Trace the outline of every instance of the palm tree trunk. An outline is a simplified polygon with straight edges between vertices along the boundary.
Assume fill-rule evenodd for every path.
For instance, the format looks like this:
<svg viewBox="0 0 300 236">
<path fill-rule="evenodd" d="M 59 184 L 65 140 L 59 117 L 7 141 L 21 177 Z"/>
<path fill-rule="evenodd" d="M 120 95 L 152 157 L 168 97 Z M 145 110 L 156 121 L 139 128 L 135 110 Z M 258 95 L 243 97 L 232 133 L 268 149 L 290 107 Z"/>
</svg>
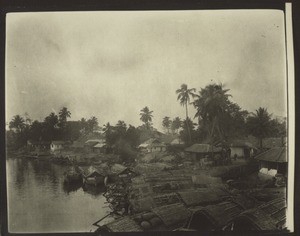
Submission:
<svg viewBox="0 0 300 236">
<path fill-rule="evenodd" d="M 191 143 L 191 135 L 188 123 L 188 114 L 187 101 L 186 103 L 186 121 L 187 129 L 189 137 L 189 143 Z"/>
</svg>

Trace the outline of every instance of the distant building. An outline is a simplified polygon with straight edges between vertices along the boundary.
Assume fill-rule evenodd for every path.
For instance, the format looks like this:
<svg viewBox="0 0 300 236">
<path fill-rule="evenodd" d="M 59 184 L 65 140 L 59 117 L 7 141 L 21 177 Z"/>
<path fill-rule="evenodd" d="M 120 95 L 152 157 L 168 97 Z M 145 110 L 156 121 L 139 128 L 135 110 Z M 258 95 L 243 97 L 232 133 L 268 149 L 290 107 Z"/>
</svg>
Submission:
<svg viewBox="0 0 300 236">
<path fill-rule="evenodd" d="M 60 150 L 62 150 L 64 147 L 66 143 L 65 141 L 52 141 L 50 146 L 50 150 L 53 152 Z"/>
<path fill-rule="evenodd" d="M 50 146 L 51 142 L 43 141 L 39 141 L 27 140 L 27 147 L 33 148 L 36 149 L 50 149 Z"/>
<path fill-rule="evenodd" d="M 98 153 L 105 153 L 106 149 L 106 144 L 104 143 L 98 143 L 92 147 L 93 152 Z"/>
<path fill-rule="evenodd" d="M 151 153 L 152 152 L 165 152 L 166 150 L 166 144 L 158 142 L 153 142 L 150 146 Z"/>
<path fill-rule="evenodd" d="M 222 148 L 220 147 L 216 147 L 212 145 L 208 144 L 193 144 L 193 145 L 185 149 L 186 152 L 192 154 L 194 161 L 198 161 L 203 158 L 208 157 L 212 157 L 217 154 L 221 154 L 222 152 Z"/>
<path fill-rule="evenodd" d="M 274 177 L 277 174 L 281 174 L 285 176 L 287 175 L 287 152 L 286 147 L 276 147 L 262 153 L 255 157 L 255 159 L 259 161 L 259 172 L 263 174 L 269 175 Z"/>
<path fill-rule="evenodd" d="M 148 153 L 149 152 L 162 152 L 166 151 L 166 144 L 161 142 L 159 139 L 157 139 L 151 138 L 146 141 L 138 146 L 138 147 L 140 151 Z"/>
<path fill-rule="evenodd" d="M 84 144 L 84 147 L 85 151 L 90 152 L 100 152 L 98 153 L 102 152 L 103 148 L 105 145 L 105 139 L 91 139 L 87 140 Z"/>
<path fill-rule="evenodd" d="M 253 157 L 255 149 L 257 149 L 249 142 L 244 141 L 240 140 L 239 140 L 232 142 L 230 145 L 231 154 L 231 158 L 235 157 L 235 156 L 239 158 L 248 158 Z"/>
</svg>

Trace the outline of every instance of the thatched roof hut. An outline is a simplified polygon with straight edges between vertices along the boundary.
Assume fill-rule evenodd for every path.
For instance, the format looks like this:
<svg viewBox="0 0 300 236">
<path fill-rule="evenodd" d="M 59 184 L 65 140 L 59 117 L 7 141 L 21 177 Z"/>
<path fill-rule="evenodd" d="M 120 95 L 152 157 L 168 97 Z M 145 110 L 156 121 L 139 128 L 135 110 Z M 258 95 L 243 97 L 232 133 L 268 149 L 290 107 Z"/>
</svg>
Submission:
<svg viewBox="0 0 300 236">
<path fill-rule="evenodd" d="M 189 209 L 187 209 L 183 204 L 179 204 L 177 203 L 175 204 L 167 205 L 155 208 L 151 211 L 153 212 L 163 221 L 164 225 L 168 227 L 176 225 L 181 223 L 182 225 L 185 221 L 190 216 L 191 212 Z"/>
<path fill-rule="evenodd" d="M 216 188 L 204 188 L 202 189 L 194 190 L 182 191 L 178 192 L 178 194 L 186 206 L 205 205 L 220 202 L 225 198 L 228 197 L 228 193 L 220 189 Z"/>
<path fill-rule="evenodd" d="M 81 173 L 82 174 L 84 178 L 86 178 L 94 176 L 104 176 L 105 178 L 106 174 L 103 170 L 100 170 L 100 169 L 93 166 L 90 166 L 86 168 L 84 167 L 80 167 L 78 168 Z"/>
<path fill-rule="evenodd" d="M 256 159 L 260 161 L 271 162 L 282 163 L 286 163 L 287 161 L 287 152 L 286 147 L 275 147 L 271 149 L 260 154 L 256 156 Z"/>
<path fill-rule="evenodd" d="M 99 233 L 114 232 L 139 232 L 143 231 L 142 227 L 135 221 L 130 217 L 126 216 L 128 217 L 123 217 L 118 219 L 103 226 L 101 226 L 97 232 L 99 231 Z"/>
<path fill-rule="evenodd" d="M 286 199 L 282 198 L 278 198 L 262 205 L 256 208 L 245 211 L 238 216 L 234 220 L 234 227 L 233 229 L 238 231 L 241 230 L 276 230 L 285 228 L 286 216 Z"/>
<path fill-rule="evenodd" d="M 191 216 L 188 220 L 184 228 L 200 231 L 222 230 L 226 226 L 238 215 L 245 209 L 240 205 L 230 201 L 226 201 L 215 205 L 211 205 L 204 207 L 200 207 L 195 208 Z"/>
</svg>

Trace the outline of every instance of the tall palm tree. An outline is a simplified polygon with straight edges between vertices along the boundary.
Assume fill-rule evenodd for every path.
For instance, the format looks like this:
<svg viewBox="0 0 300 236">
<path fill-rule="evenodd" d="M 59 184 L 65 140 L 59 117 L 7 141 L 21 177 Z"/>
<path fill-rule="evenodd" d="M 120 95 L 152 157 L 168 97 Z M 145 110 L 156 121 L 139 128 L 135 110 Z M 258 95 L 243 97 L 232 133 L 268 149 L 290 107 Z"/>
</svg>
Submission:
<svg viewBox="0 0 300 236">
<path fill-rule="evenodd" d="M 178 94 L 177 100 L 181 101 L 180 102 L 180 105 L 185 106 L 186 110 L 186 121 L 187 121 L 189 117 L 188 116 L 188 108 L 187 106 L 189 102 L 190 104 L 190 97 L 193 97 L 194 99 L 196 90 L 195 88 L 188 89 L 188 86 L 186 84 L 182 84 L 180 89 L 178 89 L 176 90 L 176 94 Z M 190 141 L 191 143 L 191 134 L 189 128 L 189 127 L 187 124 L 189 136 Z"/>
<path fill-rule="evenodd" d="M 170 117 L 166 117 L 168 116 L 164 117 L 162 123 L 163 127 L 167 129 L 167 133 L 169 134 L 169 130 L 172 122 L 170 119 Z"/>
<path fill-rule="evenodd" d="M 25 120 L 19 115 L 15 115 L 17 116 L 14 116 L 12 120 L 9 123 L 9 128 L 11 129 L 15 129 L 17 133 L 18 133 L 22 132 L 25 127 Z"/>
<path fill-rule="evenodd" d="M 64 107 L 60 110 L 59 115 L 59 119 L 61 123 L 64 123 L 68 120 L 66 119 L 71 117 L 71 112 L 65 107 Z"/>
<path fill-rule="evenodd" d="M 259 107 L 256 111 L 257 112 L 253 113 L 248 117 L 247 122 L 247 127 L 250 134 L 259 139 L 260 147 L 261 149 L 262 147 L 262 140 L 270 134 L 272 125 L 271 118 L 271 114 L 269 114 L 266 108 Z"/>
<path fill-rule="evenodd" d="M 226 93 L 230 90 L 228 89 L 224 89 L 222 84 L 210 84 L 203 89 L 202 87 L 198 95 L 195 96 L 197 97 L 193 103 L 197 111 L 196 112 L 195 117 L 197 117 L 199 121 L 199 125 L 201 122 L 207 129 L 209 136 L 209 138 L 211 141 L 216 134 L 220 140 L 224 139 L 224 133 L 220 124 L 222 117 L 227 111 L 230 104 L 229 98 L 231 95 Z"/>
<path fill-rule="evenodd" d="M 147 129 L 150 129 L 151 125 L 151 123 L 153 115 L 152 116 L 153 111 L 150 111 L 148 107 L 147 106 L 145 107 L 141 110 L 140 117 L 141 115 L 140 120 L 143 121 L 145 124 Z"/>
</svg>

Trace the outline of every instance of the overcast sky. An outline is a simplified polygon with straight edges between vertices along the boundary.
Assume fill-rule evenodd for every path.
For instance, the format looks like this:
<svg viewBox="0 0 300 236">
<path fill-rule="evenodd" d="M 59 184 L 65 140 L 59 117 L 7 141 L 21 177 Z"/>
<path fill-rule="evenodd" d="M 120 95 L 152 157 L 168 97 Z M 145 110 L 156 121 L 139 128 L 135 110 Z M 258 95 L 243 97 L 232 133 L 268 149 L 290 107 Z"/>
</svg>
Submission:
<svg viewBox="0 0 300 236">
<path fill-rule="evenodd" d="M 120 12 L 12 13 L 7 15 L 6 72 L 6 116 L 9 121 L 14 115 L 28 113 L 32 119 L 42 119 L 52 111 L 58 112 L 62 106 L 66 106 L 72 113 L 71 120 L 78 120 L 83 117 L 88 118 L 93 115 L 97 117 L 101 125 L 109 121 L 112 125 L 121 120 L 136 126 L 141 124 L 139 114 L 141 109 L 147 105 L 153 111 L 155 128 L 161 129 L 161 121 L 164 116 L 185 117 L 185 111 L 176 100 L 175 90 L 183 83 L 198 90 L 213 82 L 222 83 L 230 89 L 231 99 L 245 109 L 253 111 L 259 107 L 267 107 L 270 113 L 280 116 L 286 116 L 286 79 L 284 33 L 284 13 L 277 10 L 243 10 L 227 11 L 215 10 L 213 11 L 168 11 Z M 194 108 L 189 106 L 190 114 L 194 115 Z"/>
</svg>

